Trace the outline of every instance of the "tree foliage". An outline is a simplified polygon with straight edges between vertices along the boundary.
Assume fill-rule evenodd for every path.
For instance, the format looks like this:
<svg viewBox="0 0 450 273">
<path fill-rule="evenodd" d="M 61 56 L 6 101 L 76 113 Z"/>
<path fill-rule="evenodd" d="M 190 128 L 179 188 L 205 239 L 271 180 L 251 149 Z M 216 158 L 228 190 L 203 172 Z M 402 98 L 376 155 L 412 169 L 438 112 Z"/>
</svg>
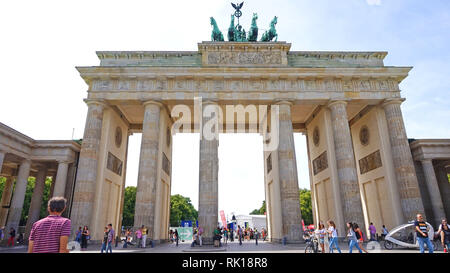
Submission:
<svg viewBox="0 0 450 273">
<path fill-rule="evenodd" d="M 263 200 L 262 205 L 259 209 L 256 209 L 251 212 L 250 211 L 250 215 L 264 215 L 266 211 L 266 202 L 267 201 Z"/>
<path fill-rule="evenodd" d="M 136 187 L 132 186 L 129 186 L 125 188 L 124 200 L 123 215 L 122 222 L 122 226 L 133 226 L 134 224 L 135 203 L 136 199 Z"/>
<path fill-rule="evenodd" d="M 302 219 L 304 220 L 305 224 L 306 225 L 313 224 L 312 207 L 311 193 L 310 190 L 306 189 L 300 189 L 299 191 L 300 205 L 301 215 L 302 213 Z M 264 215 L 266 211 L 266 201 L 264 200 L 262 204 L 261 208 L 253 210 L 250 214 L 251 215 Z"/>
<path fill-rule="evenodd" d="M 198 212 L 193 206 L 189 197 L 185 197 L 181 195 L 177 194 L 171 196 L 170 205 L 170 226 L 174 227 L 176 226 L 180 226 L 182 220 L 195 222 L 198 217 Z"/>
<path fill-rule="evenodd" d="M 300 189 L 299 193 L 300 197 L 300 206 L 302 217 L 306 226 L 307 225 L 313 224 L 312 204 L 311 193 L 311 191 L 307 189 Z"/>
<path fill-rule="evenodd" d="M 28 219 L 29 210 L 31 203 L 32 196 L 34 189 L 36 181 L 35 177 L 29 177 L 26 189 L 23 206 L 21 217 L 19 224 L 21 226 L 25 226 Z M 52 181 L 51 178 L 46 178 L 45 183 L 42 204 L 40 210 L 40 218 L 45 218 L 48 214 L 47 209 L 47 205 L 49 198 L 51 185 Z M 0 177 L 0 196 L 2 196 L 5 188 L 6 181 L 6 177 Z M 13 193 L 16 186 L 16 180 L 13 185 Z"/>
<path fill-rule="evenodd" d="M 191 220 L 195 222 L 198 217 L 198 213 L 195 209 L 191 202 L 190 198 L 179 195 L 172 195 L 170 201 L 170 226 L 179 226 L 182 220 Z M 136 199 L 136 187 L 130 186 L 125 188 L 124 202 L 122 224 L 124 226 L 133 226 L 134 224 L 135 205 Z"/>
</svg>

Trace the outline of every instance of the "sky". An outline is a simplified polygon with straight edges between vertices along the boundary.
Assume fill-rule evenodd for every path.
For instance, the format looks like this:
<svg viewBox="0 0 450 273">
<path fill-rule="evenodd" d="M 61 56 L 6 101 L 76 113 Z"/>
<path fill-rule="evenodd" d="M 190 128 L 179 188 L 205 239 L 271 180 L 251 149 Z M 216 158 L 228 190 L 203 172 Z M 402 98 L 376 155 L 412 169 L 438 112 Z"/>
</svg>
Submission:
<svg viewBox="0 0 450 273">
<path fill-rule="evenodd" d="M 0 1 L 0 122 L 36 139 L 77 139 L 83 136 L 87 107 L 83 100 L 87 95 L 87 87 L 74 66 L 94 66 L 100 63 L 94 51 L 113 50 L 166 50 L 195 51 L 199 42 L 209 40 L 211 31 L 208 17 L 213 16 L 223 31 L 228 29 L 230 14 L 234 12 L 229 1 L 208 0 L 186 1 L 167 0 L 163 1 L 134 0 L 120 1 L 69 0 L 63 1 Z M 302 0 L 290 1 L 246 0 L 242 10 L 241 24 L 248 30 L 253 12 L 258 13 L 258 27 L 267 30 L 273 17 L 278 16 L 277 32 L 280 40 L 292 43 L 291 51 L 389 51 L 385 61 L 386 66 L 413 66 L 410 76 L 401 83 L 402 96 L 407 98 L 402 107 L 408 138 L 450 138 L 450 29 L 450 1 L 444 0 Z M 262 141 L 258 135 L 220 134 L 219 159 L 219 209 L 227 213 L 246 214 L 260 206 L 264 198 Z M 176 134 L 173 141 L 173 170 L 172 193 L 190 197 L 194 206 L 198 208 L 198 134 Z M 300 134 L 294 134 L 299 177 L 299 188 L 309 188 L 309 182 L 305 138 Z M 130 139 L 126 185 L 136 185 L 141 134 L 135 134 Z"/>
</svg>

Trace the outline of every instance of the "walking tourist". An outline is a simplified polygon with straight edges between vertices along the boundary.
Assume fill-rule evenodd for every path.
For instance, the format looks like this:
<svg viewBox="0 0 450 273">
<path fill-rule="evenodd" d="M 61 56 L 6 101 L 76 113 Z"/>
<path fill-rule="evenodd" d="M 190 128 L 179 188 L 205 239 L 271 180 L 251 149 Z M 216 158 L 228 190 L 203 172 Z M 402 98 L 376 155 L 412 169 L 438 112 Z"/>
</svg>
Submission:
<svg viewBox="0 0 450 273">
<path fill-rule="evenodd" d="M 109 232 L 108 227 L 104 227 L 104 233 L 102 243 L 101 249 L 101 253 L 104 253 L 102 252 L 106 251 L 106 249 L 108 238 L 108 234 Z"/>
<path fill-rule="evenodd" d="M 384 240 L 386 236 L 387 236 L 389 232 L 387 228 L 386 228 L 384 224 L 382 227 L 382 235 L 381 233 L 382 240 Z"/>
<path fill-rule="evenodd" d="M 137 241 L 137 247 L 140 248 L 142 244 L 142 230 L 140 227 L 135 233 Z"/>
<path fill-rule="evenodd" d="M 82 231 L 82 227 L 80 226 L 76 232 L 76 234 L 75 241 L 81 244 L 81 237 Z"/>
<path fill-rule="evenodd" d="M 341 252 L 341 251 L 338 244 L 338 234 L 334 221 L 330 220 L 326 223 L 328 224 L 328 231 L 329 237 L 331 237 L 329 245 L 329 252 L 332 253 L 333 253 L 333 248 L 335 247 L 340 254 Z"/>
<path fill-rule="evenodd" d="M 146 243 L 148 231 L 146 227 L 143 224 L 141 228 L 142 236 L 142 247 L 145 248 L 146 248 Z"/>
<path fill-rule="evenodd" d="M 325 228 L 324 224 L 320 222 L 318 226 L 318 227 L 315 232 L 316 234 L 319 239 L 319 244 L 321 248 L 322 253 L 325 253 L 325 245 L 324 247 L 325 240 L 325 236 L 327 233 L 325 229 Z"/>
<path fill-rule="evenodd" d="M 416 220 L 414 223 L 416 231 L 417 239 L 419 243 L 420 251 L 420 253 L 424 253 L 424 244 L 426 244 L 428 248 L 429 253 L 433 253 L 433 246 L 428 236 L 429 228 L 425 221 L 424 220 L 422 215 L 421 214 L 417 214 Z"/>
<path fill-rule="evenodd" d="M 223 230 L 224 240 L 225 244 L 227 244 L 228 238 L 228 232 L 227 228 L 224 228 Z"/>
<path fill-rule="evenodd" d="M 33 224 L 29 238 L 28 253 L 68 253 L 67 245 L 71 231 L 71 220 L 60 216 L 66 208 L 66 199 L 62 197 L 54 197 L 49 200 L 47 209 L 49 214 L 46 218 L 41 219 Z"/>
<path fill-rule="evenodd" d="M 87 242 L 90 235 L 90 233 L 88 227 L 89 226 L 84 226 L 82 231 L 81 238 L 81 249 L 82 251 L 87 249 L 87 244 L 88 246 Z"/>
<path fill-rule="evenodd" d="M 441 243 L 444 249 L 444 252 L 449 253 L 450 247 L 450 227 L 447 223 L 446 219 L 443 219 L 439 230 L 441 230 L 440 233 Z"/>
<path fill-rule="evenodd" d="M 196 228 L 194 228 L 193 231 L 193 240 L 191 244 L 191 247 L 193 247 L 198 244 L 198 232 Z"/>
<path fill-rule="evenodd" d="M 370 241 L 375 241 L 376 239 L 376 229 L 372 222 L 371 222 L 369 226 L 370 237 Z"/>
<path fill-rule="evenodd" d="M 347 225 L 348 230 L 347 237 L 349 240 L 349 253 L 353 253 L 352 252 L 354 245 L 358 250 L 361 254 L 362 253 L 362 249 L 359 246 L 358 242 L 354 229 L 353 224 L 350 222 L 348 222 Z"/>
<path fill-rule="evenodd" d="M 201 247 L 202 245 L 203 229 L 201 226 L 200 226 L 198 228 L 198 233 L 199 243 Z"/>
<path fill-rule="evenodd" d="M 220 227 L 218 226 L 214 231 L 214 240 L 220 241 L 219 242 L 219 246 L 221 246 L 221 241 L 222 235 L 221 237 L 222 233 Z"/>
<path fill-rule="evenodd" d="M 258 245 L 258 241 L 259 233 L 257 229 L 255 227 L 254 236 L 256 243 L 256 245 Z"/>
<path fill-rule="evenodd" d="M 359 247 L 366 253 L 368 253 L 368 252 L 363 246 L 364 240 L 364 236 L 362 231 L 359 227 L 357 223 L 353 223 L 353 226 L 356 237 L 357 238 Z"/>
<path fill-rule="evenodd" d="M 108 224 L 108 236 L 107 247 L 106 251 L 108 254 L 108 250 L 111 254 L 112 252 L 112 245 L 114 241 L 115 234 L 115 230 L 113 229 L 112 224 Z"/>
<path fill-rule="evenodd" d="M 239 224 L 238 226 L 237 233 L 239 240 L 239 245 L 242 245 L 242 230 Z"/>
<path fill-rule="evenodd" d="M 178 246 L 179 238 L 177 229 L 175 229 L 174 235 L 176 243 L 177 248 Z"/>
<path fill-rule="evenodd" d="M 10 246 L 14 246 L 16 233 L 15 229 L 11 227 L 10 229 L 9 236 L 10 236 L 7 242 L 7 246 L 9 247 Z"/>
</svg>

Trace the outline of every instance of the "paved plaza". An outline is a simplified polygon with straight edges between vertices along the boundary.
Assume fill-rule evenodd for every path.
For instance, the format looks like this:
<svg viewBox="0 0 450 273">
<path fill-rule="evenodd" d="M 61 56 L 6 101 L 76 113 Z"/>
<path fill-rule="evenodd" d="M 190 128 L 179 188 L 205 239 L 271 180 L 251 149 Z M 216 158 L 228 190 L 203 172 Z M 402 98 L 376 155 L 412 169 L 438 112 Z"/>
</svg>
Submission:
<svg viewBox="0 0 450 273">
<path fill-rule="evenodd" d="M 244 242 L 241 247 L 237 241 L 225 243 L 221 248 L 215 248 L 211 246 L 196 247 L 192 248 L 189 242 L 180 242 L 177 248 L 176 243 L 168 243 L 157 245 L 152 248 L 148 247 L 144 249 L 131 246 L 125 249 L 124 249 L 120 243 L 118 247 L 113 247 L 113 253 L 182 253 L 186 254 L 193 253 L 258 253 L 262 254 L 267 253 L 300 253 L 305 254 L 305 244 L 287 244 L 289 245 L 276 244 L 268 242 L 257 242 L 260 244 L 256 245 L 254 241 Z M 419 253 L 419 249 L 413 249 L 395 248 L 392 250 L 387 250 L 382 247 L 380 249 L 370 250 L 365 243 L 366 250 L 367 248 L 370 253 Z M 0 253 L 26 253 L 27 249 L 26 246 L 18 246 L 14 247 L 0 247 Z M 89 244 L 87 251 L 71 251 L 71 253 L 99 253 L 102 245 L 96 244 Z M 348 246 L 346 242 L 340 242 L 339 245 L 343 253 L 348 253 Z M 355 248 L 352 253 L 359 253 Z M 443 253 L 443 251 L 435 251 L 435 253 Z"/>
</svg>

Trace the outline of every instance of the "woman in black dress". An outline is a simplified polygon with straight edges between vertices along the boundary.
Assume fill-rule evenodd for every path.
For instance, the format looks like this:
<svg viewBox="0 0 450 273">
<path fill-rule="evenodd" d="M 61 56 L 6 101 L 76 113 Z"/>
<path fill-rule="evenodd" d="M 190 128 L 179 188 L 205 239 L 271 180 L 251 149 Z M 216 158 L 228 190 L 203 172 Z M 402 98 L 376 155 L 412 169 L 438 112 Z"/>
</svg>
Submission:
<svg viewBox="0 0 450 273">
<path fill-rule="evenodd" d="M 81 250 L 86 250 L 87 248 L 87 241 L 89 237 L 89 230 L 87 226 L 84 226 L 81 236 Z"/>
</svg>

